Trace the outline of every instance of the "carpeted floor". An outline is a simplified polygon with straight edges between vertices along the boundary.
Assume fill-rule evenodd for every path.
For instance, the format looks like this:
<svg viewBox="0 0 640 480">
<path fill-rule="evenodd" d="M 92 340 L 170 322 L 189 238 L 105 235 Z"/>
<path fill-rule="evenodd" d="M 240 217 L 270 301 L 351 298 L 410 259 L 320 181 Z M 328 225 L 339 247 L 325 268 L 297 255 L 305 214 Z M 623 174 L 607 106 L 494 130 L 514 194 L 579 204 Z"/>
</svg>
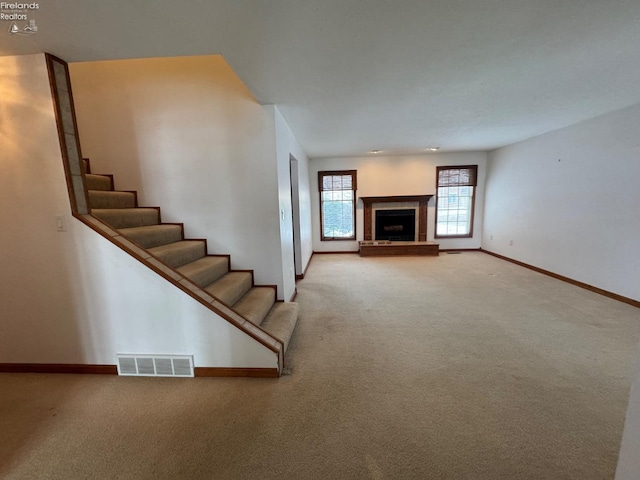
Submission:
<svg viewBox="0 0 640 480">
<path fill-rule="evenodd" d="M 298 283 L 300 319 L 287 356 L 289 374 L 279 379 L 155 379 L 65 375 L 0 374 L 0 478 L 243 479 L 613 479 L 624 419 L 631 371 L 640 332 L 640 310 L 522 268 L 479 252 L 434 257 L 359 258 L 355 255 L 315 255 L 305 279 Z"/>
</svg>

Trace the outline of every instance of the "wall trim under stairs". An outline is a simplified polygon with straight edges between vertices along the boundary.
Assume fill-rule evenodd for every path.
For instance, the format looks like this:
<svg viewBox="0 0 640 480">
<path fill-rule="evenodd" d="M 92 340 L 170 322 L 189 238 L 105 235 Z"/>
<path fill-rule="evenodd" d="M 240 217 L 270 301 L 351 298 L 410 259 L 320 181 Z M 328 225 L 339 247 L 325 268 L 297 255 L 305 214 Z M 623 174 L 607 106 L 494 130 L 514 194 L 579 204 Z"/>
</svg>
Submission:
<svg viewBox="0 0 640 480">
<path fill-rule="evenodd" d="M 0 363 L 0 372 L 7 373 L 50 373 L 73 374 L 93 374 L 118 375 L 117 365 L 74 364 L 46 364 L 24 363 Z"/>
<path fill-rule="evenodd" d="M 0 373 L 36 373 L 79 374 L 118 375 L 117 365 L 68 364 L 46 364 L 24 363 L 0 363 Z M 236 368 L 214 367 L 194 367 L 194 377 L 234 377 L 257 378 L 276 378 L 280 375 L 277 368 Z"/>
<path fill-rule="evenodd" d="M 277 369 L 263 368 L 232 368 L 210 367 L 194 367 L 194 373 L 195 377 L 236 377 L 259 378 L 277 378 L 279 375 Z"/>
</svg>

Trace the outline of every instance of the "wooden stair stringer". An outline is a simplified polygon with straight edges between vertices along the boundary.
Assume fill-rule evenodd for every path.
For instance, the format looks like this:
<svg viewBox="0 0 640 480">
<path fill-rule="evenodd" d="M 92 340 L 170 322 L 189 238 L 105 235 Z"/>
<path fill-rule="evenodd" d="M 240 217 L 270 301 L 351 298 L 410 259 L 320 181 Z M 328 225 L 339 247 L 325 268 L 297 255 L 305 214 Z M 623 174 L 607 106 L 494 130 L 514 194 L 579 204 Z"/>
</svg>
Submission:
<svg viewBox="0 0 640 480">
<path fill-rule="evenodd" d="M 266 330 L 241 313 L 235 310 L 233 306 L 222 300 L 188 278 L 178 270 L 157 257 L 147 248 L 124 235 L 121 229 L 114 227 L 101 218 L 89 213 L 90 216 L 115 233 L 115 237 L 108 237 L 110 240 L 119 236 L 124 240 L 132 244 L 137 248 L 145 252 L 145 255 L 162 265 L 161 275 L 164 269 L 172 271 L 169 276 L 163 275 L 165 279 L 172 281 L 175 275 L 184 287 L 188 285 L 188 290 L 182 290 L 193 296 L 193 292 L 199 292 L 202 297 L 207 300 L 211 298 L 226 309 L 232 312 L 242 320 L 242 325 L 249 325 L 256 328 L 280 345 L 281 355 L 278 351 L 279 356 L 285 357 L 288 342 Z M 146 206 L 142 208 L 158 210 L 158 225 L 179 225 L 182 229 L 182 240 L 204 242 L 205 256 L 221 256 L 227 258 L 228 273 L 239 272 L 246 272 L 251 274 L 251 287 L 273 288 L 275 297 L 277 299 L 277 285 L 256 285 L 254 279 L 254 271 L 250 269 L 231 269 L 231 260 L 230 255 L 208 255 L 208 243 L 206 238 L 184 238 L 184 222 L 162 222 L 160 206 Z M 111 191 L 129 193 L 134 195 L 135 201 L 135 208 L 140 208 L 137 199 L 138 192 L 134 190 L 115 190 L 114 174 L 91 174 L 95 176 L 109 177 L 111 185 Z M 85 165 L 90 166 L 89 158 L 84 158 Z M 133 255 L 137 258 L 144 260 L 145 256 Z M 132 254 L 126 247 L 122 249 Z M 283 301 L 276 299 L 275 304 Z M 209 303 L 203 303 L 208 309 Z M 278 362 L 284 364 L 284 358 Z M 237 326 L 238 322 L 230 322 Z"/>
<path fill-rule="evenodd" d="M 79 214 L 73 215 L 79 220 L 146 266 L 155 272 L 213 312 L 272 351 L 277 354 L 278 368 L 278 376 L 282 373 L 284 365 L 284 342 L 280 339 L 273 336 L 191 281 L 180 273 L 162 262 L 145 249 L 125 237 L 118 231 L 97 217 L 90 214 Z"/>
</svg>

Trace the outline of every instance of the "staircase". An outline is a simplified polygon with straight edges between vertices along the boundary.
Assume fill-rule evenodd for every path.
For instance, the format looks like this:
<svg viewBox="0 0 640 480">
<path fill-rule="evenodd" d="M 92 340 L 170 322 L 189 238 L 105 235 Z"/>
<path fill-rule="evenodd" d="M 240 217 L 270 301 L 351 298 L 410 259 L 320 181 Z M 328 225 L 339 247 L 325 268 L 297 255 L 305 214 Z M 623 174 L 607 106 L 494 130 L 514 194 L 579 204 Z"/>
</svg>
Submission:
<svg viewBox="0 0 640 480">
<path fill-rule="evenodd" d="M 215 320 L 229 323 L 235 341 L 246 346 L 249 357 L 243 358 L 243 351 L 235 352 L 237 362 L 229 355 L 211 365 L 194 365 L 194 375 L 199 376 L 237 376 L 270 377 L 283 375 L 284 357 L 298 317 L 298 304 L 278 302 L 276 286 L 258 286 L 254 284 L 253 271 L 231 269 L 230 255 L 209 255 L 205 239 L 185 239 L 183 224 L 162 223 L 160 207 L 138 207 L 136 192 L 114 190 L 113 176 L 92 174 L 88 160 L 83 161 L 74 110 L 68 66 L 63 60 L 49 54 L 45 54 L 71 210 L 74 217 L 165 279 L 178 289 L 215 314 Z M 210 342 L 219 347 L 236 347 L 227 343 L 229 336 L 225 334 L 212 339 L 201 338 L 208 346 Z"/>
<path fill-rule="evenodd" d="M 183 224 L 162 223 L 160 207 L 138 207 L 136 192 L 115 190 L 112 175 L 91 174 L 89 163 L 86 159 L 84 163 L 86 185 L 91 215 L 109 226 L 173 272 L 177 273 L 183 286 L 186 280 L 189 291 L 210 296 L 267 334 L 282 345 L 284 356 L 298 317 L 298 304 L 276 301 L 276 286 L 255 286 L 252 271 L 230 269 L 230 255 L 208 255 L 206 239 L 185 239 Z"/>
</svg>

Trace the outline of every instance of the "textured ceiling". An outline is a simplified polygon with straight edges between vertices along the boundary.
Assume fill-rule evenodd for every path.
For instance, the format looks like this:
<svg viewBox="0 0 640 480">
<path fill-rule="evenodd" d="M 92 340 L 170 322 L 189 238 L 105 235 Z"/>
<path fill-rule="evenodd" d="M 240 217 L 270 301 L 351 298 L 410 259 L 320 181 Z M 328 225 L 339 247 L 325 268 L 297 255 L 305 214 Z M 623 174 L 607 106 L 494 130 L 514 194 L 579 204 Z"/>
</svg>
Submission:
<svg viewBox="0 0 640 480">
<path fill-rule="evenodd" d="M 375 148 L 390 154 L 419 153 L 429 146 L 440 146 L 442 151 L 489 150 L 640 102 L 640 0 L 267 0 L 41 0 L 39 10 L 30 15 L 37 21 L 38 33 L 30 36 L 9 35 L 7 22 L 0 22 L 0 55 L 50 52 L 70 62 L 180 55 L 222 54 L 261 103 L 276 103 L 309 157 L 362 155 Z"/>
</svg>

